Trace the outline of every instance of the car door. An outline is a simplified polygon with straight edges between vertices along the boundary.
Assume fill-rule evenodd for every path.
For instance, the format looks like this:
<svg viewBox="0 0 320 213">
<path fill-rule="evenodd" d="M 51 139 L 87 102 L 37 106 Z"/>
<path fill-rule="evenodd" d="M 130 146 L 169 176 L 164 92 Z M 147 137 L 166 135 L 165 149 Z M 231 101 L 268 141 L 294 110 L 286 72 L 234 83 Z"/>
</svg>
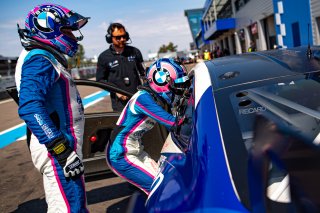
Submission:
<svg viewBox="0 0 320 213">
<path fill-rule="evenodd" d="M 83 155 L 86 172 L 87 175 L 93 175 L 110 171 L 107 166 L 105 159 L 105 148 L 110 139 L 111 134 L 121 113 L 122 112 L 116 112 L 112 110 L 111 101 L 111 95 L 115 93 L 120 93 L 129 97 L 133 95 L 114 86 L 108 83 L 102 82 L 97 82 L 89 80 L 75 80 L 84 105 L 85 123 L 83 149 Z M 160 156 L 160 152 L 163 144 L 168 134 L 166 129 L 160 125 L 156 125 L 152 130 L 146 133 L 143 137 L 143 142 L 145 149 L 156 162 Z"/>
<path fill-rule="evenodd" d="M 79 91 L 84 106 L 85 122 L 82 150 L 86 176 L 93 176 L 110 172 L 105 160 L 105 148 L 110 139 L 111 133 L 115 126 L 119 116 L 120 116 L 121 112 L 116 112 L 112 110 L 110 94 L 119 93 L 130 97 L 134 94 L 132 94 L 120 89 L 109 83 L 103 82 L 98 82 L 90 80 L 78 80 L 74 80 Z M 154 128 L 143 136 L 143 142 L 145 149 L 156 162 L 160 156 L 160 152 L 163 144 L 168 134 L 167 130 L 162 126 L 157 124 Z M 18 95 L 15 87 L 11 87 L 6 90 L 12 98 L 18 103 Z"/>
</svg>

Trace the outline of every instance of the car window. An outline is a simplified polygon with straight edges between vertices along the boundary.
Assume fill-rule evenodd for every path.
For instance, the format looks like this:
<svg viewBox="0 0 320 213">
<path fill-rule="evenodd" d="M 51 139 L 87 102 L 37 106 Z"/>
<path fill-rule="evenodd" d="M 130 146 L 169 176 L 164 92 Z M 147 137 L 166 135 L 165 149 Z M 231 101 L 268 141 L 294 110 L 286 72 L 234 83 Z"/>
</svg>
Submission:
<svg viewBox="0 0 320 213">
<path fill-rule="evenodd" d="M 236 118 L 242 133 L 242 137 L 244 140 L 248 150 L 251 146 L 251 140 L 253 136 L 253 125 L 256 113 L 270 113 L 275 116 L 284 123 L 299 129 L 301 131 L 307 136 L 315 139 L 319 138 L 320 128 L 320 83 L 312 78 L 306 79 L 298 79 L 285 82 L 281 82 L 274 84 L 240 91 L 233 93 L 230 97 Z"/>
<path fill-rule="evenodd" d="M 74 80 L 75 79 L 87 79 L 94 78 L 96 73 L 96 68 L 97 70 L 96 66 L 92 66 L 88 67 L 82 67 L 78 68 L 76 67 L 71 69 L 71 74 Z"/>
<path fill-rule="evenodd" d="M 84 107 L 84 110 L 85 114 L 111 112 L 113 111 L 111 103 L 110 92 L 109 92 L 98 87 L 91 86 L 77 85 Z"/>
<path fill-rule="evenodd" d="M 193 123 L 192 121 L 193 117 L 194 105 L 193 86 L 192 85 L 189 89 L 189 91 L 190 97 L 183 97 L 180 99 L 180 103 L 177 108 L 178 113 L 180 117 L 184 117 L 184 122 L 174 130 L 174 134 L 177 140 L 173 140 L 176 144 L 181 150 L 182 151 L 186 151 L 190 141 L 190 137 L 192 132 L 193 126 L 192 128 Z"/>
</svg>

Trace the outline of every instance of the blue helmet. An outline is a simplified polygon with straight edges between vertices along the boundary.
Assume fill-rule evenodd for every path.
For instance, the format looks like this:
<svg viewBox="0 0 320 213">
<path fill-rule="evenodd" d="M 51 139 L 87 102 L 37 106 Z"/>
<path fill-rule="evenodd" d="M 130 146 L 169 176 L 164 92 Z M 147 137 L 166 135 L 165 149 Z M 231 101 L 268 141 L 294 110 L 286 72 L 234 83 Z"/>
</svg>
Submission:
<svg viewBox="0 0 320 213">
<path fill-rule="evenodd" d="M 88 22 L 89 17 L 84 17 L 79 14 L 59 5 L 53 4 L 43 4 L 36 7 L 28 13 L 25 23 L 25 27 L 26 35 L 24 39 L 29 39 L 37 41 L 50 46 L 59 51 L 71 57 L 77 52 L 78 48 L 78 41 L 82 40 L 84 36 L 76 37 L 73 35 L 72 31 L 79 30 Z"/>
<path fill-rule="evenodd" d="M 149 68 L 146 74 L 150 88 L 170 104 L 172 104 L 173 94 L 179 94 L 180 89 L 184 87 L 186 82 L 188 82 L 189 78 L 187 76 L 186 70 L 179 62 L 175 61 L 171 58 L 161 58 L 154 62 Z"/>
</svg>

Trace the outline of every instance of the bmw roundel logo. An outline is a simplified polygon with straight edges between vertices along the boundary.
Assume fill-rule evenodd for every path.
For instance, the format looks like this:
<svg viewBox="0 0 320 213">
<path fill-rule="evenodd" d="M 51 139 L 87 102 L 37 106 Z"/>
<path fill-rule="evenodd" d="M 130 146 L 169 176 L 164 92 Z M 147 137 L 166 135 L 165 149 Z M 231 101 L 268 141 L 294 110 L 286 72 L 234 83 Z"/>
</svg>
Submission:
<svg viewBox="0 0 320 213">
<path fill-rule="evenodd" d="M 167 78 L 168 74 L 169 74 L 167 70 L 163 69 L 165 70 L 156 71 L 153 73 L 154 83 L 155 83 L 160 86 L 163 86 L 167 84 Z"/>
<path fill-rule="evenodd" d="M 43 8 L 43 9 L 36 12 L 34 19 L 34 23 L 38 30 L 45 32 L 52 32 L 54 31 L 55 21 L 56 23 L 59 19 L 57 12 L 49 8 Z"/>
</svg>

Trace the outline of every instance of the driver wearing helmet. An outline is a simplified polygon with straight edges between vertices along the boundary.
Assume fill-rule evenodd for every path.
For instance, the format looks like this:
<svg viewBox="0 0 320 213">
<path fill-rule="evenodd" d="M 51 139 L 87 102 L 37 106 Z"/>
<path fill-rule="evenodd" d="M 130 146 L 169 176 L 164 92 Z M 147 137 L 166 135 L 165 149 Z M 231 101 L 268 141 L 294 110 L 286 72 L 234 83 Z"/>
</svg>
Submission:
<svg viewBox="0 0 320 213">
<path fill-rule="evenodd" d="M 106 156 L 110 168 L 118 175 L 139 188 L 147 194 L 149 194 L 153 180 L 158 172 L 158 164 L 144 151 L 141 143 L 141 139 L 144 133 L 148 131 L 158 122 L 166 127 L 170 129 L 175 125 L 176 119 L 173 115 L 164 110 L 160 105 L 161 102 L 171 105 L 175 95 L 179 90 L 179 85 L 185 85 L 188 81 L 186 74 L 186 70 L 177 62 L 170 59 L 164 58 L 158 60 L 151 65 L 147 72 L 147 77 L 148 83 L 144 86 L 138 87 L 138 92 L 136 92 L 128 102 L 122 112 L 117 122 L 117 126 L 112 133 L 111 140 L 112 144 L 108 146 Z"/>
<path fill-rule="evenodd" d="M 89 18 L 84 17 L 62 6 L 53 4 L 43 4 L 36 7 L 28 13 L 25 23 L 25 29 L 18 28 L 21 43 L 24 48 L 21 53 L 18 60 L 15 74 L 17 89 L 19 93 L 19 115 L 26 123 L 32 134 L 27 139 L 33 163 L 43 176 L 43 183 L 49 212 L 87 212 L 85 191 L 83 175 L 84 168 L 82 162 L 82 146 L 84 122 L 83 105 L 77 89 L 67 70 L 67 61 L 64 54 L 72 57 L 78 51 L 78 41 L 84 37 L 75 37 L 73 31 L 79 30 L 87 23 Z"/>
</svg>

